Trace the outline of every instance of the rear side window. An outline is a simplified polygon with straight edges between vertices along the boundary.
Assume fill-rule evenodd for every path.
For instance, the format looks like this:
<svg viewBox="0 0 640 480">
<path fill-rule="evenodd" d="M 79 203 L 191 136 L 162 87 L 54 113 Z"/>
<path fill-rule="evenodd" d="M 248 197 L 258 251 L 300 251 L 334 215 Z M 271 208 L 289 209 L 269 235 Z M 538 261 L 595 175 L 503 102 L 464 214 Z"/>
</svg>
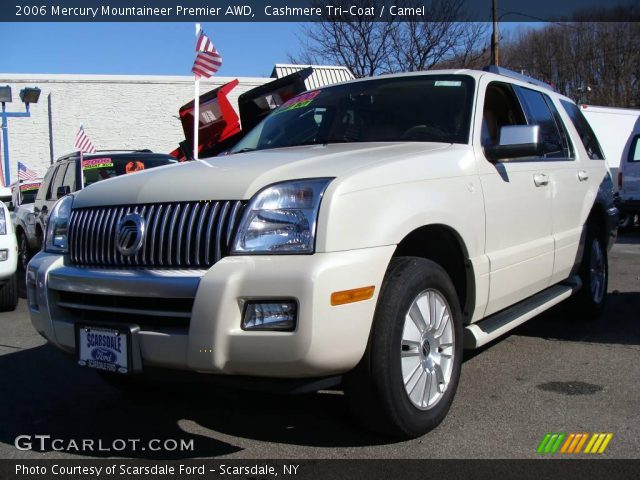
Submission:
<svg viewBox="0 0 640 480">
<path fill-rule="evenodd" d="M 57 200 L 57 190 L 62 184 L 66 169 L 68 165 L 67 163 L 62 163 L 57 169 L 54 175 L 53 181 L 50 184 L 47 194 L 47 200 Z"/>
<path fill-rule="evenodd" d="M 629 162 L 640 162 L 640 135 L 636 135 L 632 141 L 628 159 Z"/>
<path fill-rule="evenodd" d="M 561 104 L 570 118 L 574 126 L 578 133 L 586 151 L 590 158 L 600 160 L 605 159 L 599 143 L 591 127 L 578 107 L 573 103 L 565 100 L 561 100 Z"/>
<path fill-rule="evenodd" d="M 545 95 L 540 92 L 526 88 L 518 87 L 517 89 L 529 119 L 529 124 L 538 125 L 540 129 L 540 140 L 543 145 L 543 153 L 546 158 L 570 158 L 571 154 L 569 146 L 561 125 L 558 125 L 557 120 L 550 108 L 549 104 L 553 105 L 550 100 L 545 99 Z"/>
<path fill-rule="evenodd" d="M 42 201 L 47 198 L 51 187 L 52 180 L 56 171 L 58 167 L 50 167 L 45 175 L 44 179 L 43 179 L 41 187 L 38 191 L 37 198 L 36 196 L 37 201 Z"/>
<path fill-rule="evenodd" d="M 62 186 L 69 186 L 70 192 L 74 192 L 76 189 L 76 163 L 74 162 L 69 164 L 62 183 Z"/>
</svg>

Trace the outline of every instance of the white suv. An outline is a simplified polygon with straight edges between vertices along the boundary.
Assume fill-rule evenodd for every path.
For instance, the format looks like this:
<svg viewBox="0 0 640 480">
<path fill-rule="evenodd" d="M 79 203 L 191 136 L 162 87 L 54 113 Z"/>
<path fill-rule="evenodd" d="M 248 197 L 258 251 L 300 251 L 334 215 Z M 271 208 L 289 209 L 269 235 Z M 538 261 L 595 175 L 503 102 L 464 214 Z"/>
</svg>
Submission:
<svg viewBox="0 0 640 480">
<path fill-rule="evenodd" d="M 17 261 L 17 245 L 9 210 L 4 202 L 0 201 L 0 312 L 11 311 L 16 308 L 18 301 L 18 288 L 16 275 Z"/>
<path fill-rule="evenodd" d="M 574 294 L 574 311 L 583 316 L 598 314 L 605 303 L 608 273 L 607 252 L 616 236 L 617 211 L 612 203 L 612 184 L 603 160 L 589 155 L 574 125 L 575 104 L 545 86 L 517 75 L 464 70 L 423 72 L 363 79 L 303 93 L 285 103 L 260 123 L 225 156 L 156 169 L 102 182 L 58 202 L 51 212 L 44 250 L 30 262 L 26 281 L 33 326 L 53 344 L 75 356 L 79 364 L 108 372 L 107 379 L 125 385 L 157 371 L 187 376 L 187 371 L 223 377 L 248 386 L 263 386 L 265 378 L 295 389 L 317 389 L 343 382 L 354 411 L 368 427 L 404 438 L 420 435 L 437 425 L 448 412 L 457 387 L 464 348 L 477 348 Z"/>
</svg>

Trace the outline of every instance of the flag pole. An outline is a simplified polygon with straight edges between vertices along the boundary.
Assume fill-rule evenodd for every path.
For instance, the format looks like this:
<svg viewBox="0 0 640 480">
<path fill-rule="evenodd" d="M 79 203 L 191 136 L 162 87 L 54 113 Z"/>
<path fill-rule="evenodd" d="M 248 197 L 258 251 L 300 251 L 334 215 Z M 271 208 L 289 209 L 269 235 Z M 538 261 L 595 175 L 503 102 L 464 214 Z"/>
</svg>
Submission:
<svg viewBox="0 0 640 480">
<path fill-rule="evenodd" d="M 84 187 L 84 177 L 83 158 L 83 152 L 84 151 L 80 150 L 80 163 L 79 161 L 80 169 L 80 185 L 79 190 L 83 189 Z"/>
<path fill-rule="evenodd" d="M 193 139 L 193 156 L 194 160 L 198 160 L 198 148 L 199 142 L 198 138 L 199 132 L 199 84 L 200 78 L 198 74 L 194 74 L 194 80 L 195 78 L 194 87 L 195 91 L 194 96 L 194 116 Z M 200 24 L 196 22 L 195 26 L 196 42 L 199 36 L 201 28 Z"/>
</svg>

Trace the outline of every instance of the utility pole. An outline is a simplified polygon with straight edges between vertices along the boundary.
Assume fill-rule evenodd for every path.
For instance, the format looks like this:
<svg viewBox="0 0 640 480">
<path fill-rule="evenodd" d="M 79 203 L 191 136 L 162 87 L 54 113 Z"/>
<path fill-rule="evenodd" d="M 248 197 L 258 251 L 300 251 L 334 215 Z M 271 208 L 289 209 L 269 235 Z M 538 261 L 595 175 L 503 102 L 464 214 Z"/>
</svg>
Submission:
<svg viewBox="0 0 640 480">
<path fill-rule="evenodd" d="M 497 0 L 492 0 L 492 9 L 493 29 L 491 43 L 491 64 L 499 67 L 499 34 L 498 27 L 497 4 Z"/>
</svg>

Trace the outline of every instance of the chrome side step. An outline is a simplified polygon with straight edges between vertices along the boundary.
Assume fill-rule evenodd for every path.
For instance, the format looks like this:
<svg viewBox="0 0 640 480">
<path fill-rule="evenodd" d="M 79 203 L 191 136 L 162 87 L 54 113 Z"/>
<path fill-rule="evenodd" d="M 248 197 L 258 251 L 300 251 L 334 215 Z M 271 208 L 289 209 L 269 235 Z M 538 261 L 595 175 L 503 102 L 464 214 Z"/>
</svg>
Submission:
<svg viewBox="0 0 640 480">
<path fill-rule="evenodd" d="M 471 349 L 478 348 L 488 343 L 571 296 L 575 292 L 581 288 L 580 278 L 576 275 L 564 282 L 550 287 L 531 297 L 509 308 L 466 327 L 464 331 L 464 348 Z"/>
</svg>

